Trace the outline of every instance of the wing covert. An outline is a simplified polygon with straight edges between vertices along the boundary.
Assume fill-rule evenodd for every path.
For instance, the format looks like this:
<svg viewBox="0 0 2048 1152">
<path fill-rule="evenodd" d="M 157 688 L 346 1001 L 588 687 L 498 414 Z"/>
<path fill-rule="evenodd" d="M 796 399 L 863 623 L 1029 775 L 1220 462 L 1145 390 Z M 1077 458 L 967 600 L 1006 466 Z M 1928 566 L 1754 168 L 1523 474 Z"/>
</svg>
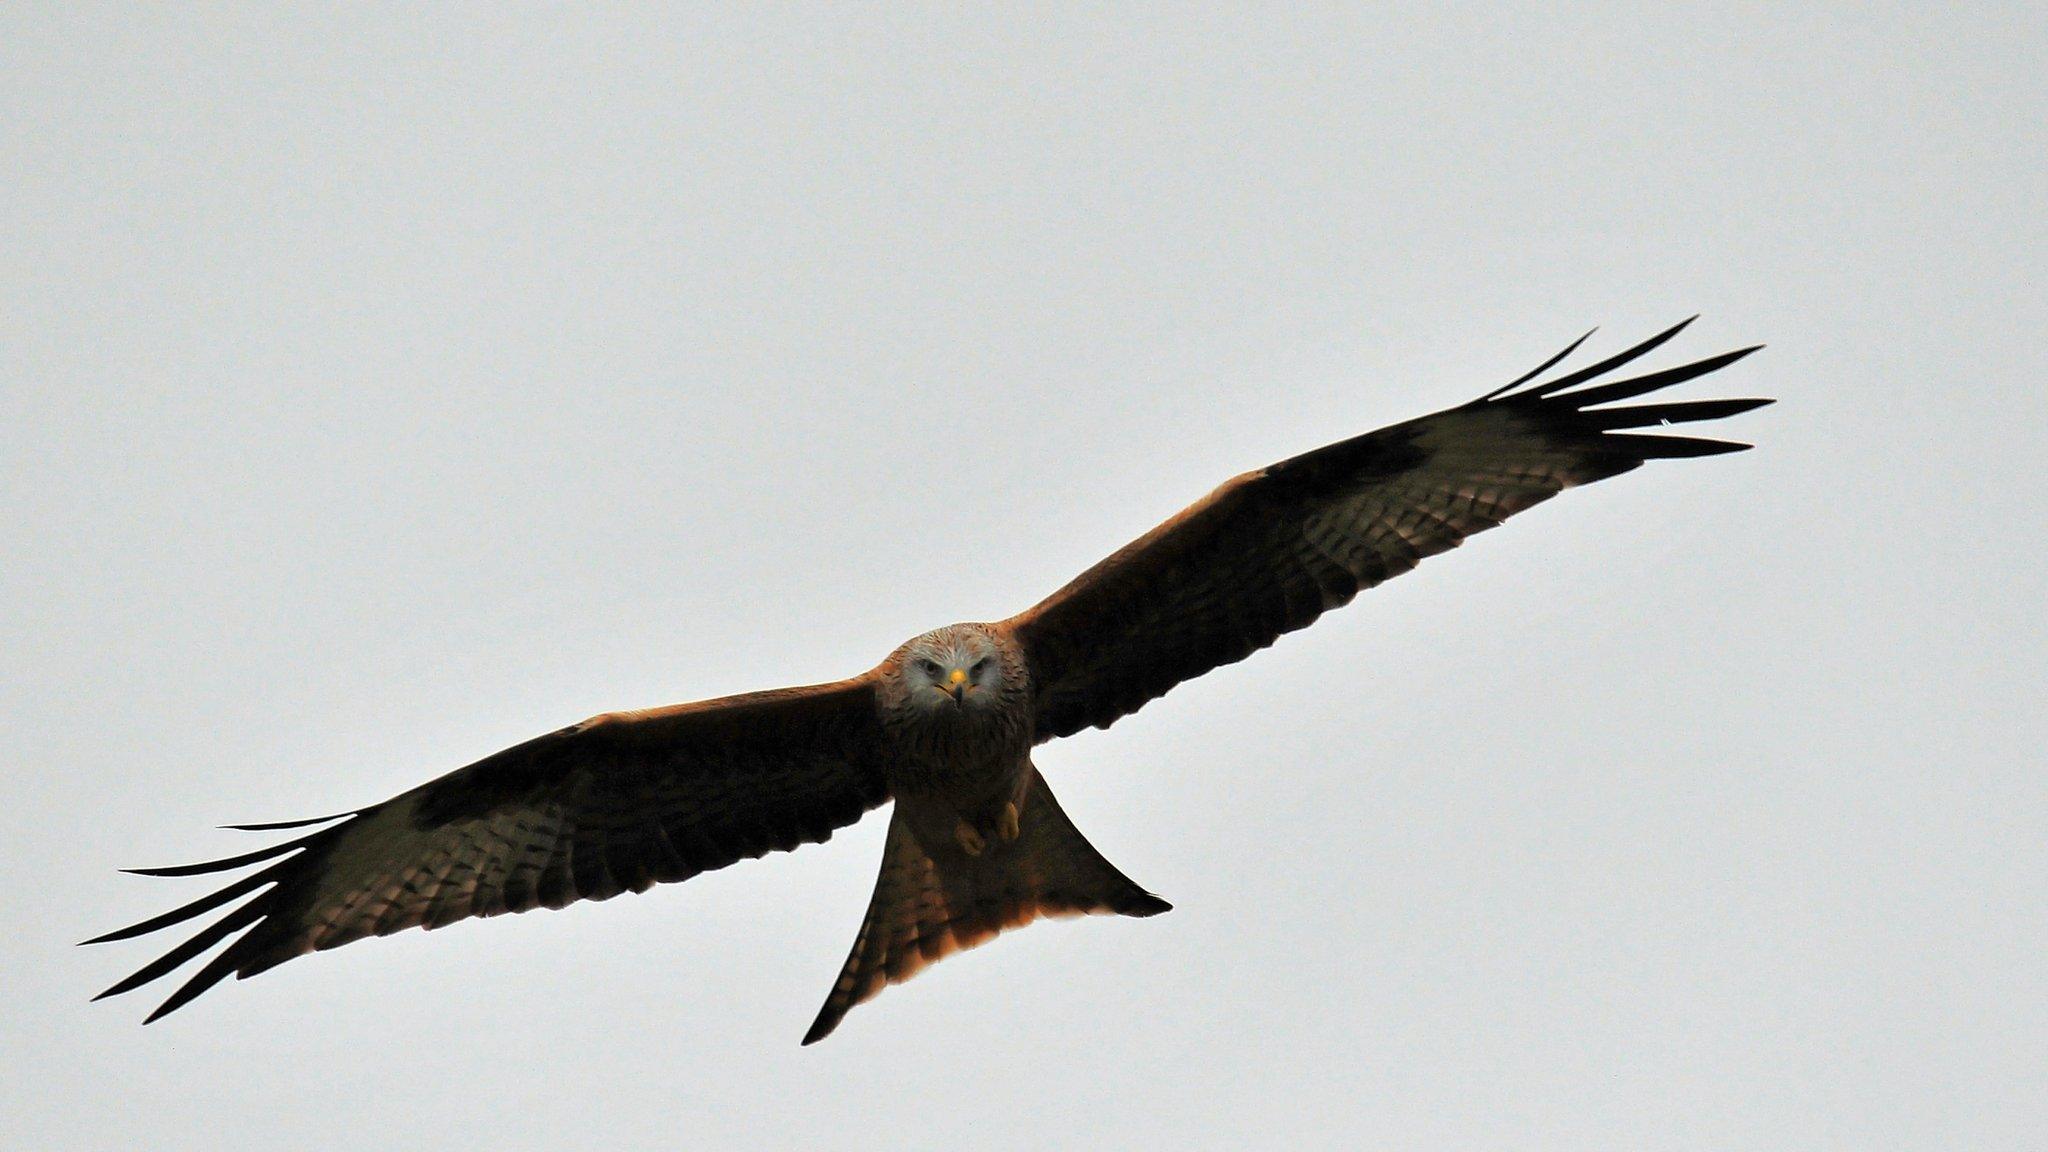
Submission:
<svg viewBox="0 0 2048 1152">
<path fill-rule="evenodd" d="M 463 919 L 608 898 L 828 837 L 887 799 L 873 684 L 867 677 L 831 684 L 731 697 L 641 712 L 607 714 L 515 746 L 286 843 L 210 863 L 134 871 L 171 876 L 218 872 L 270 860 L 277 861 L 191 904 L 86 943 L 128 938 L 183 922 L 263 890 L 177 948 L 100 995 L 115 995 L 154 981 L 241 929 L 250 929 L 182 985 L 149 1019 L 174 1010 L 230 973 L 244 978 L 306 953 L 416 926 L 432 929 Z"/>
<path fill-rule="evenodd" d="M 1658 347 L 1685 327 L 1689 320 L 1611 358 L 1546 383 L 1527 385 L 1576 349 L 1585 337 L 1510 384 L 1461 406 L 1345 440 L 1236 478 L 1092 568 L 1031 609 L 1002 623 L 1025 649 L 1034 683 L 1039 741 L 1113 723 L 1185 680 L 1243 658 L 1371 587 L 1565 489 L 1634 469 L 1649 459 L 1710 455 L 1741 450 L 1749 445 L 1700 438 L 1617 431 L 1725 417 L 1770 403 L 1764 399 L 1738 399 L 1599 408 L 1719 370 L 1757 349 L 1747 348 L 1643 376 L 1569 391 Z"/>
</svg>

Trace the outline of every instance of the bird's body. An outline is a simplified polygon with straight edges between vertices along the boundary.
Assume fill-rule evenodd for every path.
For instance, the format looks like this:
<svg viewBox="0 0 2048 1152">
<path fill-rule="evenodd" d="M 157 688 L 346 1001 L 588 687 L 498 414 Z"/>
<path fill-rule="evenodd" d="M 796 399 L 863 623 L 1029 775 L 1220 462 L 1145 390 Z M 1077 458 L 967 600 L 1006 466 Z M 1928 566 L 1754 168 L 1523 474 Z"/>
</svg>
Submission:
<svg viewBox="0 0 2048 1152">
<path fill-rule="evenodd" d="M 231 973 L 245 978 L 300 955 L 373 935 L 635 891 L 827 837 L 883 802 L 895 801 L 874 894 L 845 965 L 805 1042 L 822 1038 L 852 1006 L 947 954 L 1042 916 L 1097 913 L 1149 916 L 1169 908 L 1105 860 L 1068 819 L 1030 759 L 1038 743 L 1112 723 L 1185 680 L 1241 659 L 1356 595 L 1567 487 L 1628 471 L 1648 459 L 1711 455 L 1747 447 L 1716 440 L 1615 431 L 1722 418 L 1769 402 L 1737 399 L 1599 408 L 1718 370 L 1752 348 L 1631 379 L 1579 387 L 1667 341 L 1683 324 L 1608 360 L 1543 384 L 1525 386 L 1578 344 L 1511 384 L 1458 407 L 1352 438 L 1237 477 L 1021 614 L 999 622 L 952 625 L 911 639 L 866 673 L 842 681 L 596 717 L 515 746 L 385 801 L 341 816 L 252 828 L 313 827 L 295 840 L 224 860 L 141 872 L 178 876 L 265 866 L 198 901 L 97 939 L 121 940 L 249 899 L 103 996 L 145 985 L 232 936 L 237 937 L 149 1017 L 172 1011 Z"/>
<path fill-rule="evenodd" d="M 911 640 L 876 668 L 880 725 L 887 734 L 888 779 L 895 802 L 876 890 L 852 951 L 805 1043 L 823 1038 L 850 1007 L 941 957 L 1040 916 L 1104 912 L 1145 916 L 1169 909 L 1165 902 L 1139 888 L 1099 854 L 1064 814 L 1030 761 L 1036 734 L 1028 661 L 1005 625 L 973 623 L 944 627 Z"/>
<path fill-rule="evenodd" d="M 1028 668 L 1018 647 L 997 625 L 962 623 L 935 630 L 905 643 L 877 669 L 881 723 L 891 744 L 886 771 L 893 795 L 943 804 L 979 828 L 992 827 L 1005 805 L 1017 801 L 1030 768 L 1029 755 L 1034 736 Z"/>
</svg>

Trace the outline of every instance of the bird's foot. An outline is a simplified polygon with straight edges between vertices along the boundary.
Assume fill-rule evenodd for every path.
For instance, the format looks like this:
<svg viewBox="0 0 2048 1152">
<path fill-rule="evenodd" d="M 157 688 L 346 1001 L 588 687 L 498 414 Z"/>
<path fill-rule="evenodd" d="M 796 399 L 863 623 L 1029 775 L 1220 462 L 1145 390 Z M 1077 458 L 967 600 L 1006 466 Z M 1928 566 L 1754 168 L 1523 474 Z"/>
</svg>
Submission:
<svg viewBox="0 0 2048 1152">
<path fill-rule="evenodd" d="M 996 826 L 996 834 L 1003 842 L 1015 841 L 1020 833 L 1020 812 L 1017 804 L 1013 801 L 1005 804 L 997 819 Z"/>
<path fill-rule="evenodd" d="M 970 856 L 980 856 L 986 848 L 986 839 L 980 831 L 976 829 L 969 820 L 962 818 L 956 824 L 955 835 L 960 847 Z"/>
</svg>

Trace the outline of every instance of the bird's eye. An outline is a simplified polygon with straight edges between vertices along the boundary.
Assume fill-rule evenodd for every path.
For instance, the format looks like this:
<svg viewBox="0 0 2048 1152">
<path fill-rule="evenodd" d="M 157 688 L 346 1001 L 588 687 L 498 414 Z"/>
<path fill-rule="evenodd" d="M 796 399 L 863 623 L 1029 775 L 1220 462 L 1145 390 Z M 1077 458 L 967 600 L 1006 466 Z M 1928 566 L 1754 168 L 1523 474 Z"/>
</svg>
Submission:
<svg viewBox="0 0 2048 1152">
<path fill-rule="evenodd" d="M 929 659 L 920 659 L 918 663 L 921 670 L 929 677 L 935 678 L 944 670 L 937 662 Z"/>
<path fill-rule="evenodd" d="M 987 669 L 990 663 L 990 659 L 985 657 L 975 662 L 970 670 L 970 674 L 974 679 L 979 680 Z"/>
</svg>

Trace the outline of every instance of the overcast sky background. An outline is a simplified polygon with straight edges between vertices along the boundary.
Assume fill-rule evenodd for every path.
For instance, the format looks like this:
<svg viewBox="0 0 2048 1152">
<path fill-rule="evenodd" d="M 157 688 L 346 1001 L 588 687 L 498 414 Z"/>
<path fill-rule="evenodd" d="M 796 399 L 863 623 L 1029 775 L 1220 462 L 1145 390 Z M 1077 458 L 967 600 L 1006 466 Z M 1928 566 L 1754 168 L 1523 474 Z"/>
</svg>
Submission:
<svg viewBox="0 0 2048 1152">
<path fill-rule="evenodd" d="M 2044 219 L 2044 19 L 2038 6 L 1344 7 L 1262 12 L 1066 8 L 1023 17 L 831 5 L 760 16 L 641 7 L 140 8 L 22 3 L 0 13 L 1 712 L 12 798 L 0 811 L 0 1116 L 20 1148 L 1264 1146 L 1354 1138 L 1382 1148 L 2033 1149 L 2048 1126 L 2048 785 L 2044 785 Z M 1684 392 L 1782 399 L 1725 427 L 1757 452 L 1654 466 L 1552 502 L 1116 726 L 1044 748 L 1038 760 L 1080 828 L 1174 913 L 1032 926 L 891 989 L 814 1049 L 796 1045 L 852 942 L 881 850 L 881 813 L 819 845 L 626 899 L 370 941 L 228 985 L 144 1030 L 153 995 L 86 1000 L 176 941 L 71 946 L 207 890 L 114 870 L 208 858 L 269 842 L 212 826 L 355 808 L 587 714 L 844 676 L 933 625 L 1012 614 L 1234 473 L 1491 389 L 1596 323 L 1595 356 L 1701 311 L 1657 367 L 1763 340 L 1768 351 Z"/>
</svg>

